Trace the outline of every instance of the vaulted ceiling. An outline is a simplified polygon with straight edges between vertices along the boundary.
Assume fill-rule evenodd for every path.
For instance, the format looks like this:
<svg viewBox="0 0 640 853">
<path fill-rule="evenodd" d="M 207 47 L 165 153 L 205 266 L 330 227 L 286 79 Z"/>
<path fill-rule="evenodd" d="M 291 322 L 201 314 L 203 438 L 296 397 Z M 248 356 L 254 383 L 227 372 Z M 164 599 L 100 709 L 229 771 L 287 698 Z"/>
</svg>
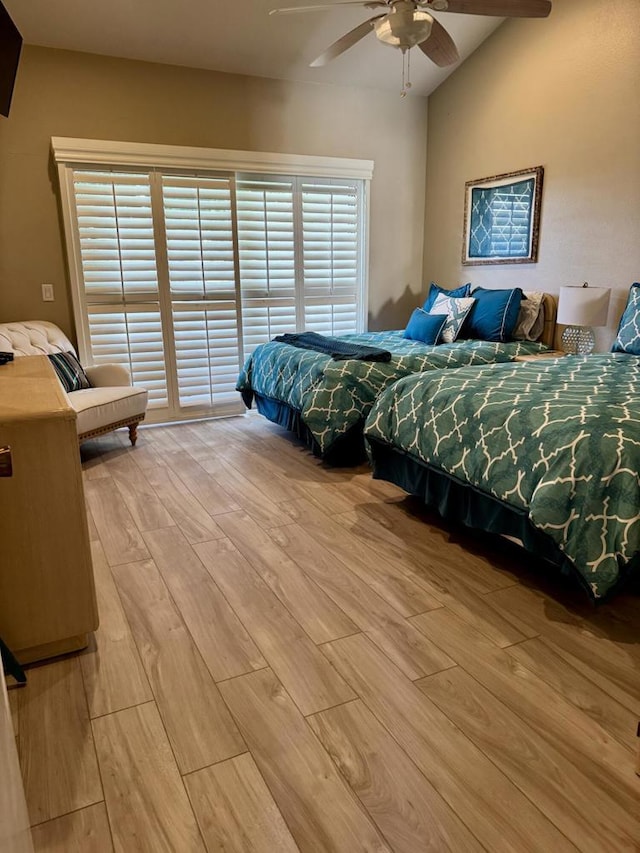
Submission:
<svg viewBox="0 0 640 853">
<path fill-rule="evenodd" d="M 120 57 L 296 81 L 312 81 L 327 84 L 364 86 L 399 93 L 402 64 L 400 51 L 381 44 L 372 34 L 324 68 L 310 68 L 309 63 L 340 36 L 378 12 L 356 6 L 344 6 L 329 10 L 284 16 L 268 16 L 269 9 L 280 6 L 303 5 L 324 0 L 141 0 L 110 0 L 100 3 L 95 0 L 3 0 L 27 43 Z M 454 39 L 463 61 L 501 23 L 502 19 L 459 14 L 433 13 Z M 439 69 L 416 48 L 410 52 L 413 90 L 416 94 L 429 95 L 456 66 Z"/>
</svg>

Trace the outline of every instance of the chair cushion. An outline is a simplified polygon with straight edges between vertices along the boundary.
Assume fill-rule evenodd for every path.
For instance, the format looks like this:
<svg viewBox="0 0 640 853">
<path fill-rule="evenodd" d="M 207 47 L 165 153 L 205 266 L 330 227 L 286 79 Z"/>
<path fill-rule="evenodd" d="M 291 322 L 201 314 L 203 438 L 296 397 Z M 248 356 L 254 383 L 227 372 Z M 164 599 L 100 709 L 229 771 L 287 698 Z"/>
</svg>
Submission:
<svg viewBox="0 0 640 853">
<path fill-rule="evenodd" d="M 90 388 L 91 385 L 85 372 L 75 355 L 71 352 L 61 352 L 59 353 L 50 353 L 48 357 L 52 364 L 65 391 L 70 392 Z"/>
<path fill-rule="evenodd" d="M 71 405 L 77 413 L 77 431 L 79 435 L 128 419 L 133 419 L 145 414 L 148 394 L 146 390 L 138 387 L 120 387 L 91 388 L 72 392 L 68 396 Z"/>
</svg>

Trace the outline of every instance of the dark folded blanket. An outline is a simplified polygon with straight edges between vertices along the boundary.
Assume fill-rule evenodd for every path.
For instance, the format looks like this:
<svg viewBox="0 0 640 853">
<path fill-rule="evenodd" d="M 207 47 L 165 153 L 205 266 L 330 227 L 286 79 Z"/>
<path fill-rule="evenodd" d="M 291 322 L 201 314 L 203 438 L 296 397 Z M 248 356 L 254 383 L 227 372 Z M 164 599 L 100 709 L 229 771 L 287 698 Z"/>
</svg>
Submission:
<svg viewBox="0 0 640 853">
<path fill-rule="evenodd" d="M 303 332 L 292 334 L 285 334 L 275 337 L 274 340 L 296 347 L 315 351 L 329 355 L 335 360 L 358 359 L 356 360 L 370 361 L 389 362 L 391 358 L 391 353 L 383 349 L 349 342 L 342 339 L 326 336 L 313 332 Z"/>
</svg>

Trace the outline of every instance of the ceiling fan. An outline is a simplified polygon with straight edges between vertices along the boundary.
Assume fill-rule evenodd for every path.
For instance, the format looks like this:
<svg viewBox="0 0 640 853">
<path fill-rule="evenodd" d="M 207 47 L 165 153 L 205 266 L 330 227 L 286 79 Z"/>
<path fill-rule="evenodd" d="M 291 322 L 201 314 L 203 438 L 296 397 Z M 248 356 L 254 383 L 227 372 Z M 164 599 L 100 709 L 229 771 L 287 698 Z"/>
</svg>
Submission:
<svg viewBox="0 0 640 853">
<path fill-rule="evenodd" d="M 339 6 L 362 6 L 368 9 L 383 8 L 386 12 L 374 16 L 353 29 L 340 38 L 311 63 L 312 67 L 324 66 L 353 46 L 372 31 L 381 42 L 400 49 L 404 54 L 414 46 L 419 46 L 423 53 L 437 65 L 443 67 L 458 62 L 459 55 L 455 44 L 445 29 L 429 12 L 433 11 L 504 17 L 547 17 L 551 10 L 551 0 L 340 0 L 334 3 L 274 9 L 269 14 L 284 14 L 324 10 Z"/>
</svg>

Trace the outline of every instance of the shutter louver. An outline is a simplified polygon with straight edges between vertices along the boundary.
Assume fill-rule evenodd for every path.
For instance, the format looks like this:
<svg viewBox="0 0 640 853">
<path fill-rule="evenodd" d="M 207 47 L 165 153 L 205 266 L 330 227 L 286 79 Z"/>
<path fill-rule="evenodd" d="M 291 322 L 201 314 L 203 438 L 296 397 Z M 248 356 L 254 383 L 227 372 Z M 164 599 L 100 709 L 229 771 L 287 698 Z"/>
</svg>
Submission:
<svg viewBox="0 0 640 853">
<path fill-rule="evenodd" d="M 162 181 L 165 228 L 175 348 L 179 402 L 180 408 L 201 407 L 211 409 L 215 404 L 238 400 L 235 388 L 240 362 L 236 297 L 235 260 L 231 182 L 229 178 L 177 177 L 164 176 Z"/>
<path fill-rule="evenodd" d="M 356 332 L 358 328 L 358 301 L 362 276 L 360 268 L 361 206 L 358 186 L 354 183 L 342 183 L 335 181 L 309 181 L 302 179 L 301 183 L 302 229 L 305 328 L 327 335 L 337 335 Z"/>
<path fill-rule="evenodd" d="M 149 174 L 76 171 L 73 176 L 79 242 L 93 363 L 117 362 L 129 368 L 133 382 L 149 389 L 149 407 L 165 407 L 167 403 L 167 387 L 159 301 L 156 257 Z"/>
<path fill-rule="evenodd" d="M 239 256 L 242 303 L 244 355 L 248 356 L 259 344 L 267 342 L 276 335 L 296 330 L 296 277 L 293 179 L 274 179 L 251 176 L 236 182 Z"/>
</svg>

